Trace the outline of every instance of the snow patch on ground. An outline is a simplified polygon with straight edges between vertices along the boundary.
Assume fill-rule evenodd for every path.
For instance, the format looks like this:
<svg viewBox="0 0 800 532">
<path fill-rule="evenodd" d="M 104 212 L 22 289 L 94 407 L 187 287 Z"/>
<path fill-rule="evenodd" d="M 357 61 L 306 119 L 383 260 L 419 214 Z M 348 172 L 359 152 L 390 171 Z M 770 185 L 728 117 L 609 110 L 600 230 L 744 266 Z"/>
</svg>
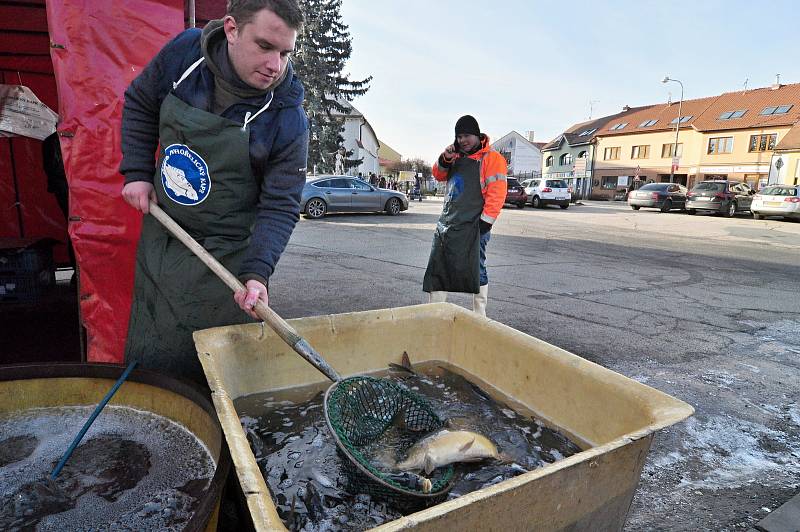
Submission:
<svg viewBox="0 0 800 532">
<path fill-rule="evenodd" d="M 794 424 L 800 426 L 800 408 L 797 404 L 793 404 L 789 406 L 788 411 L 789 417 Z"/>
<path fill-rule="evenodd" d="M 715 416 L 704 419 L 690 418 L 683 425 L 683 449 L 656 457 L 644 468 L 647 472 L 657 475 L 661 471 L 671 469 L 685 472 L 678 486 L 679 489 L 727 489 L 739 487 L 751 483 L 756 479 L 763 485 L 785 485 L 786 480 L 800 476 L 800 464 L 797 459 L 800 448 L 800 442 L 787 437 L 785 433 L 773 430 L 763 425 L 725 416 Z M 767 439 L 790 451 L 763 449 L 761 442 Z M 800 414 L 795 406 L 790 412 L 793 420 L 800 421 Z"/>
</svg>

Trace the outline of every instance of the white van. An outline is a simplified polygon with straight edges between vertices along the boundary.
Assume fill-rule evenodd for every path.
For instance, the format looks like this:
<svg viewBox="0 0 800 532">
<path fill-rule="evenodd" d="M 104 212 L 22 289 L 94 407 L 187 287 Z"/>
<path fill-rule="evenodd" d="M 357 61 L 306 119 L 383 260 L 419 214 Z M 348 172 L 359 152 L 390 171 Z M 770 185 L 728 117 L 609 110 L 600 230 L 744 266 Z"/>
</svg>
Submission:
<svg viewBox="0 0 800 532">
<path fill-rule="evenodd" d="M 534 178 L 522 182 L 531 205 L 536 208 L 541 208 L 549 204 L 557 204 L 563 209 L 568 209 L 571 199 L 571 194 L 567 184 L 563 179 L 553 178 Z"/>
</svg>

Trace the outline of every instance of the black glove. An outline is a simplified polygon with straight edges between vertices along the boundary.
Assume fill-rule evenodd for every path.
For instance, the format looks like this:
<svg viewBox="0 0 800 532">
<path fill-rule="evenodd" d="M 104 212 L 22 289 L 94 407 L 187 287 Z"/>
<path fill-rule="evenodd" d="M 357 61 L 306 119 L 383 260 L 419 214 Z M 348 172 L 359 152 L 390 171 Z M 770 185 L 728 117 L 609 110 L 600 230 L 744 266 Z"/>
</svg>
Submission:
<svg viewBox="0 0 800 532">
<path fill-rule="evenodd" d="M 481 235 L 483 235 L 490 231 L 493 225 L 481 219 L 479 221 L 479 230 Z"/>
</svg>

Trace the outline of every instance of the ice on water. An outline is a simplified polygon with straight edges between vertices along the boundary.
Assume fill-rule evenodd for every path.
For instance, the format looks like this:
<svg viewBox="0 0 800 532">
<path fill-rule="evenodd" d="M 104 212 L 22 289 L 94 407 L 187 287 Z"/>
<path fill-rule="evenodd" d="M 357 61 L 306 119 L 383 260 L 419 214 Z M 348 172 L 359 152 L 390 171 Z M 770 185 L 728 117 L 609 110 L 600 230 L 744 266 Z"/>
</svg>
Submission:
<svg viewBox="0 0 800 532">
<path fill-rule="evenodd" d="M 48 481 L 51 471 L 91 413 L 94 407 L 66 407 L 31 409 L 0 418 L 0 513 L 0 530 L 28 529 L 48 530 L 181 529 L 191 517 L 214 473 L 216 465 L 208 449 L 184 427 L 156 414 L 118 406 L 107 406 L 89 430 L 55 482 Z"/>
<path fill-rule="evenodd" d="M 323 388 L 309 387 L 238 398 L 235 404 L 245 433 L 271 492 L 279 514 L 289 530 L 363 530 L 399 518 L 404 512 L 390 504 L 370 497 L 348 483 L 341 457 L 325 423 L 323 408 Z M 466 378 L 439 365 L 415 367 L 416 373 L 390 372 L 387 377 L 426 397 L 438 414 L 454 423 L 453 430 L 470 430 L 486 435 L 511 462 L 501 463 L 485 462 L 459 465 L 456 481 L 450 493 L 451 498 L 491 485 L 579 452 L 580 448 L 560 433 L 545 426 L 529 413 L 495 399 Z M 401 428 L 392 427 L 376 442 L 358 449 L 380 469 L 392 470 L 409 444 Z"/>
</svg>

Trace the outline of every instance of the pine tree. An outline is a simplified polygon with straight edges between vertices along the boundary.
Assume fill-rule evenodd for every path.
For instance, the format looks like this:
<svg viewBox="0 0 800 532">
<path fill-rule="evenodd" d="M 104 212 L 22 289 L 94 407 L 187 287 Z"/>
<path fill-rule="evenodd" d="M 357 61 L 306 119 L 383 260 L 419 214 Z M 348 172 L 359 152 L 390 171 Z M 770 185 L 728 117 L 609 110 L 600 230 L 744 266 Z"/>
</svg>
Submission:
<svg viewBox="0 0 800 532">
<path fill-rule="evenodd" d="M 343 141 L 342 133 L 344 117 L 333 115 L 333 111 L 344 112 L 348 110 L 338 103 L 337 99 L 349 101 L 367 92 L 372 76 L 360 81 L 349 80 L 349 75 L 343 74 L 344 67 L 352 52 L 351 38 L 347 26 L 341 20 L 341 0 L 300 0 L 300 5 L 307 19 L 297 42 L 297 52 L 294 59 L 294 67 L 305 88 L 305 107 L 309 120 L 310 132 L 308 168 L 323 172 L 332 172 L 334 168 L 335 153 Z M 349 150 L 345 164 L 346 168 L 360 164 L 360 160 L 349 159 L 353 152 Z"/>
</svg>

